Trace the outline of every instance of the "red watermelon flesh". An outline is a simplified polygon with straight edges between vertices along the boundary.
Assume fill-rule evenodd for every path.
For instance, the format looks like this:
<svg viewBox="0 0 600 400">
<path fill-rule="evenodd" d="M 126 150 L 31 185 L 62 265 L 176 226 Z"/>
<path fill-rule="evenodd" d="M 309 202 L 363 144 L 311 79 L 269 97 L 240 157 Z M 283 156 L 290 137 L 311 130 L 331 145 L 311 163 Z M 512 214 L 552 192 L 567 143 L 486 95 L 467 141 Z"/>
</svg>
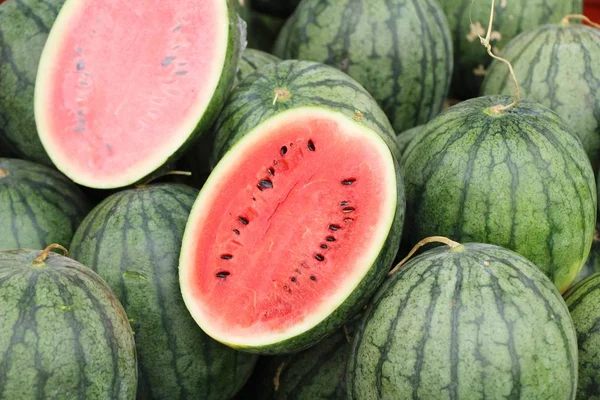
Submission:
<svg viewBox="0 0 600 400">
<path fill-rule="evenodd" d="M 283 340 L 315 325 L 327 316 L 347 298 L 374 263 L 390 230 L 397 202 L 395 169 L 390 151 L 376 134 L 367 135 L 363 127 L 334 113 L 311 111 L 310 115 L 297 113 L 271 120 L 241 140 L 216 167 L 201 192 L 187 226 L 180 260 L 180 279 L 186 304 L 200 326 L 211 336 L 234 347 L 251 347 Z"/>
<path fill-rule="evenodd" d="M 157 2 L 153 0 L 67 0 L 52 30 L 42 56 L 36 88 L 36 119 L 43 144 L 56 166 L 74 181 L 89 186 L 101 188 L 118 187 L 136 182 L 160 166 L 188 140 L 212 100 L 224 67 L 230 36 L 228 2 L 221 0 L 182 0 Z"/>
</svg>

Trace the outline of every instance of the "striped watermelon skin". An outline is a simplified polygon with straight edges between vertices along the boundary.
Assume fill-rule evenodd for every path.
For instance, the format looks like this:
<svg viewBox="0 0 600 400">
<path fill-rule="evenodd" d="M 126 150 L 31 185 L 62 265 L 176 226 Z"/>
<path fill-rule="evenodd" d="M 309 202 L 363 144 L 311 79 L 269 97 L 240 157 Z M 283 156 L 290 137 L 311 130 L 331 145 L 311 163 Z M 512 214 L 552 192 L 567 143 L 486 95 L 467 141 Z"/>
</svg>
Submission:
<svg viewBox="0 0 600 400">
<path fill-rule="evenodd" d="M 485 37 L 490 17 L 490 2 L 474 2 L 470 0 L 438 0 L 446 14 L 452 34 L 454 50 L 454 73 L 451 92 L 455 96 L 461 99 L 467 99 L 478 96 L 485 73 L 485 69 L 489 66 L 492 59 L 488 56 L 477 35 Z M 495 2 L 494 33 L 491 38 L 491 44 L 496 54 L 500 51 L 515 37 L 520 33 L 548 23 L 557 23 L 567 14 L 582 14 L 582 0 L 500 0 Z"/>
<path fill-rule="evenodd" d="M 280 59 L 270 54 L 263 51 L 248 48 L 244 52 L 241 57 L 238 69 L 236 74 L 234 86 L 236 86 L 247 77 L 247 76 L 266 65 L 282 61 Z"/>
<path fill-rule="evenodd" d="M 453 249 L 438 247 L 419 256 L 408 263 L 381 288 L 369 308 L 354 340 L 348 366 L 347 382 L 349 399 L 369 400 L 374 399 L 574 399 L 577 385 L 577 338 L 565 303 L 552 283 L 536 266 L 517 254 L 497 246 L 471 243 Z"/>
<path fill-rule="evenodd" d="M 283 59 L 300 59 L 321 62 L 342 70 L 364 86 L 380 104 L 398 134 L 413 127 L 427 122 L 441 111 L 449 89 L 453 65 L 451 36 L 445 16 L 436 0 L 307 0 L 302 2 L 281 32 L 276 42 L 274 54 Z"/>
<path fill-rule="evenodd" d="M 80 222 L 85 218 L 91 207 L 85 196 L 78 187 L 57 171 L 43 165 L 16 159 L 0 158 L 0 250 L 6 250 L 24 248 L 37 249 L 41 250 L 53 243 L 58 243 L 67 247 Z"/>
<path fill-rule="evenodd" d="M 0 8 L 0 142 L 5 142 L 15 154 L 24 158 L 48 165 L 52 164 L 38 137 L 33 111 L 34 89 L 38 63 L 51 27 L 65 0 L 7 0 Z"/>
<path fill-rule="evenodd" d="M 246 78 L 233 91 L 215 126 L 216 135 L 212 161 L 213 165 L 242 137 L 252 129 L 269 118 L 287 110 L 299 107 L 319 107 L 342 113 L 349 118 L 354 119 L 378 133 L 386 142 L 395 156 L 400 156 L 393 129 L 386 116 L 369 93 L 359 84 L 348 76 L 331 67 L 316 62 L 288 60 L 275 64 L 268 64 Z M 276 89 L 284 89 L 289 92 L 289 99 L 276 98 Z"/>
<path fill-rule="evenodd" d="M 580 282 L 567 293 L 565 297 L 577 334 L 579 354 L 579 379 L 577 395 L 577 399 L 590 400 L 600 399 L 600 353 L 598 345 L 600 337 L 597 327 L 600 322 L 600 273 L 595 273 Z"/>
<path fill-rule="evenodd" d="M 353 333 L 356 323 L 351 323 L 345 333 L 344 329 L 340 329 L 314 346 L 302 352 L 286 356 L 262 357 L 257 366 L 260 376 L 256 378 L 259 382 L 256 397 L 263 400 L 292 400 L 337 399 L 342 400 L 346 399 L 345 376 L 347 362 L 351 349 L 350 335 Z M 277 389 L 274 383 L 275 379 L 278 384 Z"/>
<path fill-rule="evenodd" d="M 509 104 L 514 98 L 506 96 L 489 96 L 469 100 L 452 107 L 426 126 L 423 132 L 412 142 L 403 159 L 407 189 L 407 211 L 411 225 L 408 229 L 412 244 L 427 236 L 442 235 L 461 242 L 473 241 L 494 244 L 511 249 L 527 258 L 543 270 L 563 293 L 570 285 L 589 255 L 595 227 L 597 196 L 593 172 L 580 141 L 554 112 L 534 102 L 523 100 L 513 109 L 498 117 L 487 114 L 490 107 L 499 104 Z"/>
<path fill-rule="evenodd" d="M 71 244 L 71 253 L 74 258 L 96 271 L 110 286 L 123 305 L 134 329 L 139 362 L 139 395 L 145 399 L 229 399 L 239 390 L 253 369 L 256 356 L 238 352 L 213 341 L 200 330 L 188 312 L 181 296 L 178 277 L 178 258 L 185 225 L 198 191 L 185 185 L 173 184 L 158 184 L 119 192 L 108 198 L 95 208 L 79 227 Z"/>
<path fill-rule="evenodd" d="M 600 30 L 580 24 L 567 24 L 563 25 L 546 25 L 523 33 L 512 40 L 502 52 L 501 56 L 511 61 L 519 82 L 522 96 L 542 104 L 558 113 L 572 129 L 573 133 L 579 136 L 596 172 L 598 168 L 600 159 L 600 89 Z M 510 94 L 514 92 L 514 85 L 505 64 L 493 62 L 483 83 L 482 91 L 483 95 Z"/>
<path fill-rule="evenodd" d="M 137 383 L 136 358 L 133 333 L 121 305 L 104 281 L 90 269 L 66 257 L 50 253 L 44 264 L 32 265 L 33 260 L 42 252 L 30 250 L 13 250 L 0 252 L 0 339 L 0 399 L 135 399 Z"/>
</svg>

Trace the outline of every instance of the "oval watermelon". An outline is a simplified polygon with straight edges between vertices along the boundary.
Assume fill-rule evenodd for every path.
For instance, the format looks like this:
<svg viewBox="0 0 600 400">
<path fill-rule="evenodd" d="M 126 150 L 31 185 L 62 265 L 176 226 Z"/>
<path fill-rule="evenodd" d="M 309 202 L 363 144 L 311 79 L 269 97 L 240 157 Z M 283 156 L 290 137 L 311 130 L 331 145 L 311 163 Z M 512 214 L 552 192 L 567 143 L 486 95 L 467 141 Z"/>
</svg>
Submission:
<svg viewBox="0 0 600 400">
<path fill-rule="evenodd" d="M 39 59 L 51 27 L 64 0 L 7 0 L 0 8 L 0 143 L 4 142 L 20 157 L 48 165 L 52 164 L 38 137 L 34 116 L 33 102 L 34 96 L 34 87 Z"/>
<path fill-rule="evenodd" d="M 600 352 L 597 347 L 600 342 L 600 334 L 597 327 L 600 322 L 600 273 L 595 273 L 580 282 L 564 296 L 571 315 L 577 334 L 579 354 L 579 378 L 577 394 L 577 399 L 586 400 L 600 398 Z"/>
<path fill-rule="evenodd" d="M 232 86 L 240 54 L 240 22 L 231 1 L 214 0 L 182 0 L 175 2 L 161 2 L 158 8 L 154 0 L 138 0 L 128 3 L 128 7 L 115 7 L 112 0 L 67 0 L 53 26 L 41 58 L 35 88 L 35 117 L 41 141 L 56 167 L 75 182 L 88 187 L 103 189 L 123 187 L 140 181 L 179 158 L 183 150 L 208 129 L 222 108 Z"/>
<path fill-rule="evenodd" d="M 266 66 L 243 81 L 233 92 L 217 124 L 216 157 L 222 157 L 202 189 L 192 211 L 184 236 L 180 261 L 180 278 L 183 296 L 187 306 L 201 328 L 214 338 L 233 347 L 261 353 L 289 353 L 309 347 L 338 328 L 361 308 L 383 280 L 398 249 L 404 217 L 404 191 L 400 170 L 386 142 L 395 145 L 387 119 L 376 103 L 361 86 L 340 71 L 321 64 L 299 61 L 286 61 Z"/>
<path fill-rule="evenodd" d="M 535 265 L 513 252 L 493 245 L 471 243 L 451 248 L 439 247 L 422 254 L 405 265 L 402 270 L 387 281 L 375 297 L 355 338 L 348 366 L 347 382 L 349 400 L 394 399 L 465 399 L 469 398 L 554 399 L 574 399 L 577 383 L 577 338 L 566 305 L 553 284 Z"/>
<path fill-rule="evenodd" d="M 559 114 L 570 127 L 573 133 L 579 136 L 596 172 L 600 162 L 600 67 L 600 29 L 565 22 L 560 25 L 545 25 L 525 32 L 511 40 L 503 50 L 501 56 L 511 61 L 520 86 L 522 96 L 545 105 Z M 515 90 L 506 66 L 495 61 L 490 67 L 482 88 L 484 95 L 510 94 Z"/>
<path fill-rule="evenodd" d="M 137 383 L 136 357 L 133 334 L 122 306 L 103 280 L 91 270 L 71 259 L 47 251 L 17 250 L 0 252 L 0 308 L 2 316 L 0 322 L 0 399 L 135 399 Z"/>
<path fill-rule="evenodd" d="M 407 188 L 407 211 L 412 226 L 407 227 L 413 244 L 424 237 L 441 234 L 458 241 L 475 241 L 499 245 L 513 250 L 527 258 L 543 270 L 563 293 L 570 285 L 589 255 L 595 225 L 597 197 L 593 172 L 580 141 L 554 112 L 534 102 L 522 100 L 515 108 L 496 115 L 491 108 L 499 104 L 509 104 L 513 98 L 499 96 L 472 99 L 456 105 L 429 123 L 405 153 L 403 163 Z"/>
<path fill-rule="evenodd" d="M 391 2 L 384 0 L 342 0 L 334 1 L 306 0 L 301 3 L 280 34 L 275 47 L 275 54 L 283 59 L 298 59 L 318 61 L 338 68 L 358 81 L 373 95 L 389 118 L 397 133 L 427 122 L 440 112 L 449 89 L 453 66 L 451 35 L 443 11 L 435 0 L 424 0 L 419 2 L 404 0 Z"/>
<path fill-rule="evenodd" d="M 257 356 L 240 353 L 210 339 L 197 326 L 185 307 L 179 289 L 177 269 L 182 236 L 190 211 L 198 192 L 194 189 L 179 184 L 157 184 L 145 187 L 118 192 L 99 204 L 81 224 L 71 244 L 72 256 L 98 273 L 112 288 L 122 303 L 134 329 L 139 363 L 139 396 L 145 399 L 189 398 L 211 400 L 228 400 L 239 390 L 251 372 Z"/>
<path fill-rule="evenodd" d="M 57 243 L 67 246 L 79 224 L 87 214 L 91 207 L 83 193 L 63 175 L 53 169 L 32 162 L 15 159 L 0 158 L 0 250 L 26 248 L 42 250 L 52 243 Z"/>
<path fill-rule="evenodd" d="M 468 99 L 478 95 L 488 66 L 491 61 L 485 50 L 481 45 L 478 35 L 484 37 L 489 23 L 490 11 L 490 3 L 486 1 L 460 0 L 438 0 L 447 15 L 454 46 L 454 75 L 452 79 L 452 94 L 461 99 Z M 544 24 L 557 22 L 567 14 L 580 14 L 582 10 L 582 0 L 500 0 L 495 2 L 494 30 L 491 39 L 491 44 L 496 54 L 501 50 L 515 37 L 520 33 Z"/>
</svg>

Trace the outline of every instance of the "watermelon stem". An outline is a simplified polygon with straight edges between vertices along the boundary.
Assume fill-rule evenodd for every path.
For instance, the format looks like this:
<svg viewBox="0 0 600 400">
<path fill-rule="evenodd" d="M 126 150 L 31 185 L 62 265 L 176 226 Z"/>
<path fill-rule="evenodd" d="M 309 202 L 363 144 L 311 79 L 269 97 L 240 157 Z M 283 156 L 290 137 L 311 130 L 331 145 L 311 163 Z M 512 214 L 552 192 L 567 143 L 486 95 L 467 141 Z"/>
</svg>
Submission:
<svg viewBox="0 0 600 400">
<path fill-rule="evenodd" d="M 64 247 L 58 244 L 51 244 L 43 250 L 40 254 L 33 262 L 34 266 L 35 265 L 43 264 L 47 258 L 52 249 L 60 249 L 63 253 L 64 257 L 68 255 L 68 250 Z"/>
<path fill-rule="evenodd" d="M 291 95 L 289 91 L 285 89 L 281 88 L 276 88 L 274 91 L 275 94 L 273 102 L 273 106 L 279 101 L 286 101 L 290 99 Z"/>
<path fill-rule="evenodd" d="M 433 243 L 442 243 L 447 245 L 451 248 L 457 248 L 461 246 L 461 244 L 450 239 L 442 236 L 433 236 L 424 239 L 417 243 L 412 249 L 407 256 L 396 265 L 388 274 L 388 276 L 393 276 L 420 248 L 428 244 Z"/>
<path fill-rule="evenodd" d="M 516 107 L 520 99 L 520 87 L 513 68 L 512 64 L 507 60 L 494 54 L 490 43 L 493 26 L 495 5 L 495 0 L 492 0 L 490 19 L 487 33 L 485 39 L 479 36 L 481 43 L 486 49 L 488 54 L 493 58 L 503 63 L 507 64 L 512 78 L 515 85 L 515 98 L 513 102 L 507 106 L 503 105 L 497 105 L 490 108 L 490 113 L 497 115 L 501 114 L 505 111 Z"/>
<path fill-rule="evenodd" d="M 566 16 L 561 20 L 562 25 L 567 26 L 571 23 L 571 20 L 579 20 L 585 22 L 594 27 L 600 29 L 600 24 L 598 23 L 593 22 L 590 18 L 584 15 L 580 14 L 571 14 Z"/>
<path fill-rule="evenodd" d="M 7 176 L 8 175 L 8 171 L 4 169 L 0 168 L 0 178 L 3 178 Z"/>
</svg>

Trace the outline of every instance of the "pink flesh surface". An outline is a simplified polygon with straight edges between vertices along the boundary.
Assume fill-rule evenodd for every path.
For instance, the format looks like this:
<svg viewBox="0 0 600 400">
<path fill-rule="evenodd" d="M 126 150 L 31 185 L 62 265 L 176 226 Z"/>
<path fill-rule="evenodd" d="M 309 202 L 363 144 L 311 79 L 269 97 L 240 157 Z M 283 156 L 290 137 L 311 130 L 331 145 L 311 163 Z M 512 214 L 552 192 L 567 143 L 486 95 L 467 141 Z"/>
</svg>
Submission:
<svg viewBox="0 0 600 400">
<path fill-rule="evenodd" d="M 184 120 L 195 117 L 191 109 L 205 93 L 202 89 L 206 80 L 211 77 L 215 57 L 219 56 L 218 24 L 224 21 L 215 0 L 188 0 L 166 1 L 144 0 L 78 0 L 86 4 L 76 6 L 60 48 L 59 57 L 53 60 L 50 102 L 46 104 L 50 118 L 51 139 L 59 144 L 62 157 L 68 159 L 74 168 L 85 170 L 100 178 L 109 178 L 133 168 L 141 161 L 151 157 L 175 135 Z"/>
<path fill-rule="evenodd" d="M 202 209 L 211 210 L 208 216 L 197 222 L 196 246 L 192 252 L 195 268 L 192 274 L 192 293 L 211 324 L 228 333 L 245 335 L 253 333 L 277 332 L 299 323 L 318 306 L 331 300 L 331 296 L 346 285 L 345 279 L 352 271 L 369 269 L 370 265 L 361 265 L 356 262 L 366 251 L 384 208 L 389 167 L 370 141 L 358 135 L 346 135 L 335 120 L 308 117 L 301 121 L 297 119 L 270 132 L 228 171 L 209 187 L 214 196 Z M 273 187 L 260 189 L 256 186 L 268 179 Z M 309 149 L 309 139 L 314 145 L 314 152 Z M 331 225 L 340 226 L 337 231 L 332 230 Z M 283 145 L 287 152 L 282 156 Z"/>
</svg>

